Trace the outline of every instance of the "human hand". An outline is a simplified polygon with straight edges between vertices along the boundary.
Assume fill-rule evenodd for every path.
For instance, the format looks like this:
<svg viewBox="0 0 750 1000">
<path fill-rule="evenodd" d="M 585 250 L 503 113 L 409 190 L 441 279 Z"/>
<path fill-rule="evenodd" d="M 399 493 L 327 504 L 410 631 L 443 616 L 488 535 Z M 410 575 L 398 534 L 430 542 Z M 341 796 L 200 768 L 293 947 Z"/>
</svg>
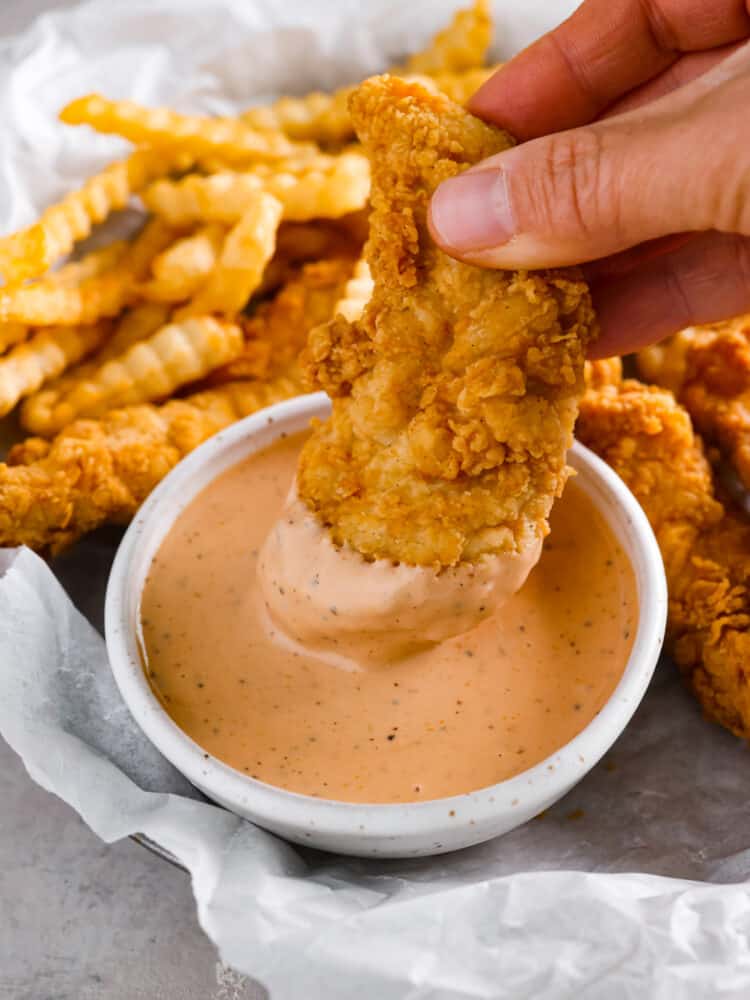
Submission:
<svg viewBox="0 0 750 1000">
<path fill-rule="evenodd" d="M 431 229 L 438 244 L 453 256 L 487 267 L 536 268 L 584 264 L 603 332 L 590 354 L 597 357 L 631 351 L 690 324 L 717 321 L 750 310 L 750 42 L 750 0 L 586 0 L 569 19 L 502 68 L 471 98 L 470 111 L 507 129 L 523 143 L 442 184 L 432 200 Z"/>
</svg>

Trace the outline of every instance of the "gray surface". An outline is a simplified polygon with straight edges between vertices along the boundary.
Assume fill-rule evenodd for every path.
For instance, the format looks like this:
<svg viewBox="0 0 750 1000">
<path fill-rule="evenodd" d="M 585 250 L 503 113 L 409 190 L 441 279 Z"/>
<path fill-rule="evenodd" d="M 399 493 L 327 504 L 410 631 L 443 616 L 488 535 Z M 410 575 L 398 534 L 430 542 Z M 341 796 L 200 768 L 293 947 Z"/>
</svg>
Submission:
<svg viewBox="0 0 750 1000">
<path fill-rule="evenodd" d="M 220 965 L 215 950 L 198 926 L 188 876 L 129 840 L 108 847 L 90 832 L 69 808 L 34 784 L 16 756 L 0 738 L 0 1000 L 255 1000 L 265 995 L 257 986 Z M 0 0 L 0 36 L 19 31 L 43 10 L 72 6 L 72 0 Z M 108 545 L 99 548 L 97 579 L 106 568 Z"/>
</svg>

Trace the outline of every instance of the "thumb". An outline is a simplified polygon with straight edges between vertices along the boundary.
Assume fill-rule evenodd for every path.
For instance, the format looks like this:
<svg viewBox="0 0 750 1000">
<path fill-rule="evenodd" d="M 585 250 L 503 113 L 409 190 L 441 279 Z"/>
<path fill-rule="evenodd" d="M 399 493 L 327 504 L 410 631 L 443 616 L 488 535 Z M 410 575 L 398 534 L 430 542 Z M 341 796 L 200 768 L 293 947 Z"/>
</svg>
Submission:
<svg viewBox="0 0 750 1000">
<path fill-rule="evenodd" d="M 430 226 L 434 239 L 446 252 L 469 262 L 491 267 L 530 268 L 565 266 L 606 256 L 651 239 L 675 233 L 710 229 L 750 235 L 750 74 L 750 46 L 746 46 L 709 73 L 685 87 L 644 107 L 583 127 L 533 140 L 489 159 L 439 186 L 431 202 Z"/>
</svg>

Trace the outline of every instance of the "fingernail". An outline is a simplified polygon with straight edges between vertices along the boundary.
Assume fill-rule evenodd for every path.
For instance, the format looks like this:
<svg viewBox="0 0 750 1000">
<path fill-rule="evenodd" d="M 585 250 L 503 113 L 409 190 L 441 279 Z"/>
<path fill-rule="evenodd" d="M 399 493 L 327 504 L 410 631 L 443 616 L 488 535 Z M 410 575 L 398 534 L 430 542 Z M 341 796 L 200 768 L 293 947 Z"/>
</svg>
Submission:
<svg viewBox="0 0 750 1000">
<path fill-rule="evenodd" d="M 515 234 L 515 222 L 508 194 L 506 174 L 503 170 L 486 169 L 466 172 L 442 183 L 433 196 L 431 204 L 431 221 L 434 232 L 441 245 L 462 253 L 498 247 L 508 242 Z"/>
</svg>

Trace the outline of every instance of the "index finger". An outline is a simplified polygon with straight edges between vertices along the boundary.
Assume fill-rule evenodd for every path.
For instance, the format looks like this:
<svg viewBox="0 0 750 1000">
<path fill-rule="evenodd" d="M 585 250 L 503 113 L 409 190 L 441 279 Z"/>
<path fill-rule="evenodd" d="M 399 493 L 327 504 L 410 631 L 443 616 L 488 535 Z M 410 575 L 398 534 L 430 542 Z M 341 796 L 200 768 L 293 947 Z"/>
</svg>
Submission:
<svg viewBox="0 0 750 1000">
<path fill-rule="evenodd" d="M 628 0 L 586 0 L 566 21 L 511 60 L 478 90 L 467 105 L 475 115 L 504 127 L 522 141 L 584 124 L 598 117 L 614 101 L 662 72 L 684 53 L 705 50 L 750 37 L 750 0 Z"/>
</svg>

